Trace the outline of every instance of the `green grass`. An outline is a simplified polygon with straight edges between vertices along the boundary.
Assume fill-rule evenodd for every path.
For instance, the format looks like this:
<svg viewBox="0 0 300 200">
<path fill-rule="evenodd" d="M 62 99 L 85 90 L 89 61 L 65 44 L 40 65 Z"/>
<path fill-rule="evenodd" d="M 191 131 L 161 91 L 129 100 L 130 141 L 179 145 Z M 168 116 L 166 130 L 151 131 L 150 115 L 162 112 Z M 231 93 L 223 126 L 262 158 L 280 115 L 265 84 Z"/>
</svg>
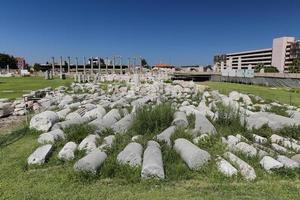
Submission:
<svg viewBox="0 0 300 200">
<path fill-rule="evenodd" d="M 214 82 L 204 82 L 200 84 L 209 86 L 209 88 L 215 90 L 219 90 L 220 93 L 227 94 L 227 95 L 232 91 L 237 91 L 246 94 L 251 94 L 259 96 L 269 101 L 277 101 L 281 103 L 291 104 L 293 105 L 300 106 L 300 90 L 298 89 L 281 88 L 271 89 L 271 87 L 260 86 L 256 85 L 236 84 L 236 83 Z"/>
<path fill-rule="evenodd" d="M 72 83 L 73 79 L 72 78 L 68 78 L 65 80 L 63 80 L 56 78 L 52 80 L 45 80 L 44 77 L 8 77 L 10 78 L 5 77 L 1 77 L 0 80 L 0 98 L 7 98 L 14 99 L 20 97 L 24 94 L 29 93 L 29 91 L 34 90 L 41 89 L 46 87 L 50 87 L 54 88 L 60 86 L 68 86 Z M 9 92 L 12 91 L 14 92 Z"/>
<path fill-rule="evenodd" d="M 128 168 L 114 165 L 115 153 L 124 147 L 125 142 L 119 141 L 118 145 L 114 147 L 106 163 L 96 178 L 87 179 L 77 175 L 73 170 L 73 165 L 75 161 L 67 163 L 57 162 L 56 153 L 53 153 L 48 162 L 44 166 L 33 168 L 26 168 L 26 159 L 34 150 L 37 146 L 37 134 L 26 134 L 24 137 L 10 145 L 0 149 L 0 199 L 91 199 L 298 199 L 300 192 L 300 188 L 299 173 L 289 175 L 287 171 L 273 174 L 267 174 L 257 165 L 257 160 L 253 159 L 258 177 L 256 181 L 252 182 L 248 182 L 238 178 L 225 178 L 218 173 L 213 163 L 206 166 L 198 172 L 191 172 L 174 151 L 163 146 L 164 157 L 167 180 L 163 181 L 139 181 L 139 172 Z M 210 143 L 199 145 L 213 151 Z M 123 137 L 116 140 L 127 140 L 130 138 Z M 131 180 L 126 176 L 130 173 L 132 173 Z M 110 165 L 115 166 L 114 171 Z"/>
</svg>

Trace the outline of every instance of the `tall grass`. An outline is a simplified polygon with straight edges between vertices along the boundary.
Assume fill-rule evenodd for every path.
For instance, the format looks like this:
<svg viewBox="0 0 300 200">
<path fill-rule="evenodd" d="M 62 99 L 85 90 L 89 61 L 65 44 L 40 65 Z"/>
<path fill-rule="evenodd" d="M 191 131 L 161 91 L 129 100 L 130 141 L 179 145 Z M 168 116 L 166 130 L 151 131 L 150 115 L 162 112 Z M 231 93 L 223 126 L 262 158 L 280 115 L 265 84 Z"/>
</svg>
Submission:
<svg viewBox="0 0 300 200">
<path fill-rule="evenodd" d="M 93 126 L 86 124 L 80 124 L 76 125 L 73 125 L 69 127 L 64 129 L 64 133 L 65 131 L 67 141 L 72 141 L 76 143 L 80 143 L 86 136 L 93 133 L 95 129 L 94 126 Z"/>
<path fill-rule="evenodd" d="M 148 105 L 143 106 L 143 107 L 138 110 L 133 124 L 131 129 L 131 133 L 132 132 L 139 135 L 151 135 L 158 132 L 163 130 L 170 126 L 173 119 L 173 115 L 175 111 L 171 106 L 171 104 L 162 104 L 154 106 Z"/>
</svg>

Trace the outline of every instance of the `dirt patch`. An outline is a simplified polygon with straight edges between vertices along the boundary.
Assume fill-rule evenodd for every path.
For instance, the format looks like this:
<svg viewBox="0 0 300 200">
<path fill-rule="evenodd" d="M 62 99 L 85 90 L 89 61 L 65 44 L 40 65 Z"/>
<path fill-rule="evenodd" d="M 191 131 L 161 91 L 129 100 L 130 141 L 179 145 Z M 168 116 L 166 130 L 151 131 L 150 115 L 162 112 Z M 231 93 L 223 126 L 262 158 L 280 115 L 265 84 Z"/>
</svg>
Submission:
<svg viewBox="0 0 300 200">
<path fill-rule="evenodd" d="M 0 135 L 9 133 L 13 130 L 14 130 L 19 127 L 25 124 L 26 116 L 10 116 L 8 117 L 0 118 Z"/>
</svg>

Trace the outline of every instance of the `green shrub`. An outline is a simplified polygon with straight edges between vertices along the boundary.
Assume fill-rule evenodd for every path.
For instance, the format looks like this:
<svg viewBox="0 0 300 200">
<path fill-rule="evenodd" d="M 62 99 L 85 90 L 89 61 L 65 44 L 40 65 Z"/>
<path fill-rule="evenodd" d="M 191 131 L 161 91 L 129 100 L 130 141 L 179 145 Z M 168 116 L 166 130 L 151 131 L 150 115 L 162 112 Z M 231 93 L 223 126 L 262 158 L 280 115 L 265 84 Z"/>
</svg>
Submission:
<svg viewBox="0 0 300 200">
<path fill-rule="evenodd" d="M 154 106 L 148 105 L 146 105 L 139 109 L 137 111 L 136 117 L 130 130 L 133 134 L 134 135 L 147 135 L 157 133 L 165 129 L 170 126 L 173 119 L 173 115 L 175 111 L 171 106 L 171 104 L 161 104 L 159 105 Z"/>
<path fill-rule="evenodd" d="M 67 141 L 72 141 L 76 143 L 79 143 L 86 137 L 90 134 L 93 134 L 95 129 L 94 126 L 93 126 L 86 124 L 79 124 L 77 125 L 73 125 L 69 127 L 64 129 L 64 133 L 65 131 Z"/>
</svg>

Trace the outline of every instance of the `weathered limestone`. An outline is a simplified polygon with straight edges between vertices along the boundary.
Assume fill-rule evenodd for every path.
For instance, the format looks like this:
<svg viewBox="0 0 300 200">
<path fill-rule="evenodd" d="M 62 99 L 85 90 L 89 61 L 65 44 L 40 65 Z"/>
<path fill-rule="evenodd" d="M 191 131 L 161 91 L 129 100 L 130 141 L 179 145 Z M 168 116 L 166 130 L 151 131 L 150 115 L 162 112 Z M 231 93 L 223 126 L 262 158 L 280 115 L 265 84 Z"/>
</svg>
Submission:
<svg viewBox="0 0 300 200">
<path fill-rule="evenodd" d="M 229 160 L 237 166 L 242 176 L 247 180 L 252 180 L 256 179 L 256 174 L 254 169 L 248 164 L 244 161 L 237 157 L 237 156 L 230 152 L 226 152 L 224 155 L 224 157 L 228 158 Z"/>
<path fill-rule="evenodd" d="M 260 162 L 261 166 L 267 171 L 269 172 L 274 169 L 278 169 L 283 167 L 283 164 L 269 156 L 265 156 Z"/>
<path fill-rule="evenodd" d="M 132 113 L 130 114 L 129 114 L 125 116 L 117 122 L 114 124 L 113 124 L 111 128 L 112 128 L 115 133 L 124 133 L 132 126 L 134 119 L 134 114 Z"/>
<path fill-rule="evenodd" d="M 234 149 L 250 157 L 253 157 L 257 155 L 257 151 L 256 148 L 255 148 L 252 146 L 244 142 L 239 142 L 241 143 L 236 144 L 234 148 L 236 148 Z"/>
<path fill-rule="evenodd" d="M 127 164 L 131 166 L 132 167 L 141 166 L 142 160 L 142 158 L 143 148 L 141 144 L 134 142 L 130 142 L 124 149 L 124 150 L 119 153 L 117 157 L 117 161 L 121 164 Z"/>
<path fill-rule="evenodd" d="M 41 134 L 38 139 L 38 143 L 42 144 L 51 143 L 55 143 L 55 141 L 59 140 L 63 140 L 65 139 L 65 135 L 63 131 L 60 129 L 55 129 L 57 130 L 53 130 L 49 132 Z"/>
<path fill-rule="evenodd" d="M 83 117 L 77 112 L 72 112 L 68 114 L 65 119 L 68 120 L 79 120 Z"/>
<path fill-rule="evenodd" d="M 216 163 L 219 171 L 226 176 L 230 177 L 234 175 L 237 175 L 238 172 L 237 169 L 232 166 L 229 162 L 222 158 L 223 157 L 218 156 L 216 159 Z"/>
<path fill-rule="evenodd" d="M 98 105 L 97 108 L 91 110 L 87 112 L 83 115 L 83 117 L 87 117 L 91 119 L 92 120 L 96 119 L 97 118 L 102 118 L 106 113 L 106 111 L 102 106 Z"/>
<path fill-rule="evenodd" d="M 91 173 L 96 174 L 98 170 L 107 158 L 107 154 L 98 149 L 96 149 L 91 152 L 76 162 L 74 166 L 74 170 L 80 172 L 87 172 Z"/>
<path fill-rule="evenodd" d="M 172 135 L 175 131 L 176 130 L 176 126 L 170 126 L 158 135 L 156 137 L 158 141 L 167 143 L 170 146 L 172 146 L 171 141 L 171 139 L 170 139 Z"/>
<path fill-rule="evenodd" d="M 290 126 L 297 125 L 296 121 L 293 119 L 286 117 L 278 115 L 272 113 L 264 112 L 257 112 L 247 117 L 246 118 L 246 124 L 248 129 L 255 128 L 257 129 L 262 127 L 264 124 L 268 124 L 269 127 L 273 130 L 277 130 L 285 127 L 286 126 Z"/>
<path fill-rule="evenodd" d="M 121 120 L 121 116 L 118 110 L 117 109 L 113 109 L 107 113 L 102 119 L 100 118 L 98 118 L 88 124 L 93 125 L 95 126 L 97 130 L 95 131 L 100 132 L 103 130 L 107 128 L 111 128 L 113 124 L 115 124 L 120 118 Z"/>
<path fill-rule="evenodd" d="M 147 146 L 147 147 L 144 152 L 143 159 L 142 169 L 141 173 L 141 177 L 144 179 L 153 178 L 164 179 L 165 177 L 163 165 L 162 155 L 161 151 L 160 146 L 157 142 L 153 141 L 148 141 Z"/>
<path fill-rule="evenodd" d="M 174 147 L 175 151 L 178 153 L 188 166 L 191 170 L 198 170 L 202 166 L 208 162 L 211 158 L 210 154 L 208 152 L 201 149 L 189 141 L 185 139 L 181 138 L 175 140 Z"/>
<path fill-rule="evenodd" d="M 91 152 L 97 148 L 96 142 L 97 144 L 97 139 L 101 138 L 97 135 L 91 134 L 92 135 L 88 135 L 85 139 L 81 140 L 83 141 L 79 144 L 78 149 L 79 150 L 84 150 L 88 153 Z"/>
<path fill-rule="evenodd" d="M 77 144 L 73 142 L 69 142 L 64 145 L 64 146 L 58 154 L 58 158 L 61 160 L 68 161 L 72 160 L 76 157 L 75 156 L 74 154 L 77 148 Z"/>
<path fill-rule="evenodd" d="M 34 128 L 38 130 L 46 132 L 47 131 L 57 122 L 59 121 L 59 117 L 58 116 L 55 112 L 51 111 L 47 111 L 40 113 L 36 115 L 31 119 L 30 124 L 30 128 Z"/>
<path fill-rule="evenodd" d="M 68 114 L 72 111 L 70 108 L 66 108 L 61 110 L 57 112 L 56 112 L 60 120 L 61 119 L 65 119 Z"/>
<path fill-rule="evenodd" d="M 277 161 L 278 161 L 283 164 L 284 167 L 288 169 L 292 169 L 299 168 L 299 163 L 283 155 L 279 155 L 278 157 L 277 155 Z"/>
<path fill-rule="evenodd" d="M 253 138 L 256 143 L 262 144 L 266 144 L 268 140 L 267 139 L 267 138 L 254 134 L 253 133 Z"/>
<path fill-rule="evenodd" d="M 174 125 L 180 127 L 187 127 L 188 125 L 188 121 L 185 113 L 180 111 L 176 111 L 174 114 L 174 119 L 172 123 L 172 125 Z"/>
<path fill-rule="evenodd" d="M 281 153 L 287 153 L 290 151 L 286 149 L 286 148 L 275 143 L 272 143 L 271 145 L 274 150 Z"/>
<path fill-rule="evenodd" d="M 115 137 L 114 135 L 110 135 L 108 136 L 103 138 L 103 144 L 102 144 L 97 148 L 103 151 L 105 151 L 109 148 L 111 148 L 114 142 L 115 138 Z"/>
<path fill-rule="evenodd" d="M 5 102 L 0 102 L 0 117 L 2 117 L 9 116 L 14 110 L 14 108 L 13 108 L 11 103 Z"/>
<path fill-rule="evenodd" d="M 291 159 L 299 163 L 300 165 L 300 154 L 297 154 L 293 156 L 292 155 Z"/>
<path fill-rule="evenodd" d="M 52 149 L 52 145 L 51 144 L 48 144 L 41 146 L 36 149 L 28 158 L 27 161 L 29 165 L 35 164 L 40 165 L 44 163 L 47 158 L 50 154 Z"/>
<path fill-rule="evenodd" d="M 193 133 L 197 135 L 198 134 L 206 134 L 213 135 L 217 133 L 217 132 L 215 128 L 211 122 L 203 115 L 199 113 L 198 113 L 196 114 L 195 115 L 195 127 L 193 131 Z"/>
</svg>

